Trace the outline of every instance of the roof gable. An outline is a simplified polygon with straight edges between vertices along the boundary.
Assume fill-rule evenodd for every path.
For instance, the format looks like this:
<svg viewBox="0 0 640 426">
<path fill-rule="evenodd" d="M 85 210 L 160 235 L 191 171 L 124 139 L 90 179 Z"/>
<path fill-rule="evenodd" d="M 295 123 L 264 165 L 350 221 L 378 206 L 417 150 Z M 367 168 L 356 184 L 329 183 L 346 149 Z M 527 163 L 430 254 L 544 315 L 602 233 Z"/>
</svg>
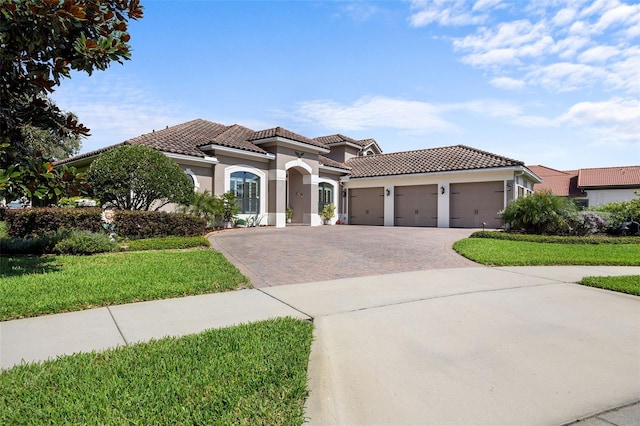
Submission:
<svg viewBox="0 0 640 426">
<path fill-rule="evenodd" d="M 258 131 L 248 138 L 249 141 L 257 143 L 262 143 L 264 140 L 279 137 L 325 149 L 329 149 L 325 144 L 306 137 L 281 127 L 274 128 Z"/>
<path fill-rule="evenodd" d="M 427 173 L 478 169 L 515 166 L 523 166 L 523 162 L 473 148 L 463 145 L 452 146 L 411 151 L 375 155 L 351 158 L 345 163 L 352 169 L 351 177 L 355 178 L 385 176 L 422 173 Z"/>
</svg>

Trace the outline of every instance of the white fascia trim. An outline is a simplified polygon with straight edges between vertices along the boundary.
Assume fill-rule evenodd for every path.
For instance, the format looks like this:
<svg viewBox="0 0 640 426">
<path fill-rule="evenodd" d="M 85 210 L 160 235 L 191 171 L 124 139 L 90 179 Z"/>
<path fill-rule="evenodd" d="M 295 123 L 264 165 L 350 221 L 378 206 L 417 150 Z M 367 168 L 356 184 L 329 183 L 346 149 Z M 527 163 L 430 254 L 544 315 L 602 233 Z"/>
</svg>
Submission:
<svg viewBox="0 0 640 426">
<path fill-rule="evenodd" d="M 521 166 L 515 167 L 512 166 L 508 167 L 495 167 L 491 168 L 471 169 L 458 170 L 438 172 L 417 173 L 397 174 L 380 176 L 368 177 L 347 177 L 344 181 L 352 180 L 356 181 L 361 180 L 365 180 L 384 179 L 400 177 L 412 177 L 435 176 L 457 174 L 469 172 L 499 171 L 523 171 Z"/>
<path fill-rule="evenodd" d="M 319 165 L 319 169 L 322 170 L 337 172 L 339 172 L 345 174 L 349 174 L 350 172 L 349 170 L 328 166 L 320 164 Z"/>
<path fill-rule="evenodd" d="M 200 147 L 201 150 L 212 150 L 219 151 L 227 153 L 234 155 L 261 159 L 264 160 L 273 160 L 277 157 L 273 154 L 269 153 L 260 153 L 254 152 L 233 148 L 217 145 L 211 144 Z"/>
<path fill-rule="evenodd" d="M 519 170 L 520 171 L 529 176 L 534 182 L 535 183 L 542 183 L 542 178 L 541 178 L 534 173 L 525 166 L 521 166 Z"/>
<path fill-rule="evenodd" d="M 181 154 L 171 153 L 162 151 L 163 154 L 170 158 L 177 160 L 181 160 L 201 163 L 210 164 L 218 164 L 219 162 L 216 157 L 206 156 L 204 158 L 193 156 Z"/>
<path fill-rule="evenodd" d="M 276 142 L 284 144 L 285 146 L 288 145 L 298 148 L 303 148 L 310 152 L 316 151 L 319 153 L 329 153 L 331 150 L 314 145 L 306 143 L 300 142 L 285 138 L 279 137 L 274 137 L 272 138 L 264 139 L 260 141 L 253 141 L 254 145 L 259 145 L 265 143 L 272 142 Z"/>
</svg>

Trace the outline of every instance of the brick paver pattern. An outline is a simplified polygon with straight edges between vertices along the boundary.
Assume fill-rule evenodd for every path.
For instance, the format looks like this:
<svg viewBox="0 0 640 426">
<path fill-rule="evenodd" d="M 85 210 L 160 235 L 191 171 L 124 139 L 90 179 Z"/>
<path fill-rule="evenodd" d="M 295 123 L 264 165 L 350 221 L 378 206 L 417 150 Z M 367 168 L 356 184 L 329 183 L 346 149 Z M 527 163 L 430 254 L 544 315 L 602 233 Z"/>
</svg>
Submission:
<svg viewBox="0 0 640 426">
<path fill-rule="evenodd" d="M 304 226 L 272 227 L 225 230 L 211 234 L 209 238 L 214 248 L 220 251 L 246 275 L 250 278 L 254 286 L 258 287 L 319 281 L 420 270 L 477 266 L 478 265 L 456 254 L 451 248 L 453 242 L 468 236 L 474 231 L 469 229 L 382 227 L 335 225 L 314 227 Z"/>
</svg>

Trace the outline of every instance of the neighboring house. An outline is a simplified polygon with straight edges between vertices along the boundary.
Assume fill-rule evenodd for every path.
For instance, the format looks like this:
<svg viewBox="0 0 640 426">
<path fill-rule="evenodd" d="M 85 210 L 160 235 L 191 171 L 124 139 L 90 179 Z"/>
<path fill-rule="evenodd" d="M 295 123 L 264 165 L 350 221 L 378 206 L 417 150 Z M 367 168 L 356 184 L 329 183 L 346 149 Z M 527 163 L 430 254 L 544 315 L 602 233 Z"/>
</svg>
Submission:
<svg viewBox="0 0 640 426">
<path fill-rule="evenodd" d="M 237 125 L 228 126 L 198 119 L 127 140 L 122 144 L 142 144 L 159 150 L 178 163 L 191 178 L 197 191 L 207 191 L 218 195 L 230 190 L 236 194 L 241 210 L 241 217 L 262 216 L 261 224 L 284 227 L 286 206 L 293 208 L 292 223 L 316 226 L 322 223 L 319 213 L 326 204 L 334 204 L 337 208 L 335 219 L 351 224 L 398 226 L 480 227 L 496 228 L 501 226 L 500 212 L 509 201 L 533 191 L 534 185 L 542 181 L 522 162 L 462 145 L 387 154 L 383 153 L 374 139 L 357 140 L 338 134 L 311 139 L 279 127 L 258 131 Z M 57 162 L 75 165 L 80 168 L 88 167 L 95 157 L 111 146 Z"/>
<path fill-rule="evenodd" d="M 527 167 L 544 181 L 534 186 L 534 191 L 550 191 L 556 195 L 569 197 L 582 207 L 590 207 L 617 201 L 627 201 L 636 197 L 635 192 L 640 190 L 640 166 L 628 166 L 597 168 L 589 168 L 566 171 L 560 171 L 544 166 L 538 165 Z"/>
</svg>

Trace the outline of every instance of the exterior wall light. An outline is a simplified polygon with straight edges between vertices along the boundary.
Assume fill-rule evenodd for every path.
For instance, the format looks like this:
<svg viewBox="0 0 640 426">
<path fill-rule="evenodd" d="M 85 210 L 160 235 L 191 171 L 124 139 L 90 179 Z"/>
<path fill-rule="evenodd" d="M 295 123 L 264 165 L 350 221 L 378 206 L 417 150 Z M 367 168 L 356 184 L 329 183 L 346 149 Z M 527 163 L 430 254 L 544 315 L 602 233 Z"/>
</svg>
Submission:
<svg viewBox="0 0 640 426">
<path fill-rule="evenodd" d="M 390 189 L 387 188 L 385 191 L 386 191 L 386 196 L 390 196 Z"/>
<path fill-rule="evenodd" d="M 443 186 L 441 186 L 440 189 L 441 194 L 445 194 L 445 187 Z"/>
</svg>

